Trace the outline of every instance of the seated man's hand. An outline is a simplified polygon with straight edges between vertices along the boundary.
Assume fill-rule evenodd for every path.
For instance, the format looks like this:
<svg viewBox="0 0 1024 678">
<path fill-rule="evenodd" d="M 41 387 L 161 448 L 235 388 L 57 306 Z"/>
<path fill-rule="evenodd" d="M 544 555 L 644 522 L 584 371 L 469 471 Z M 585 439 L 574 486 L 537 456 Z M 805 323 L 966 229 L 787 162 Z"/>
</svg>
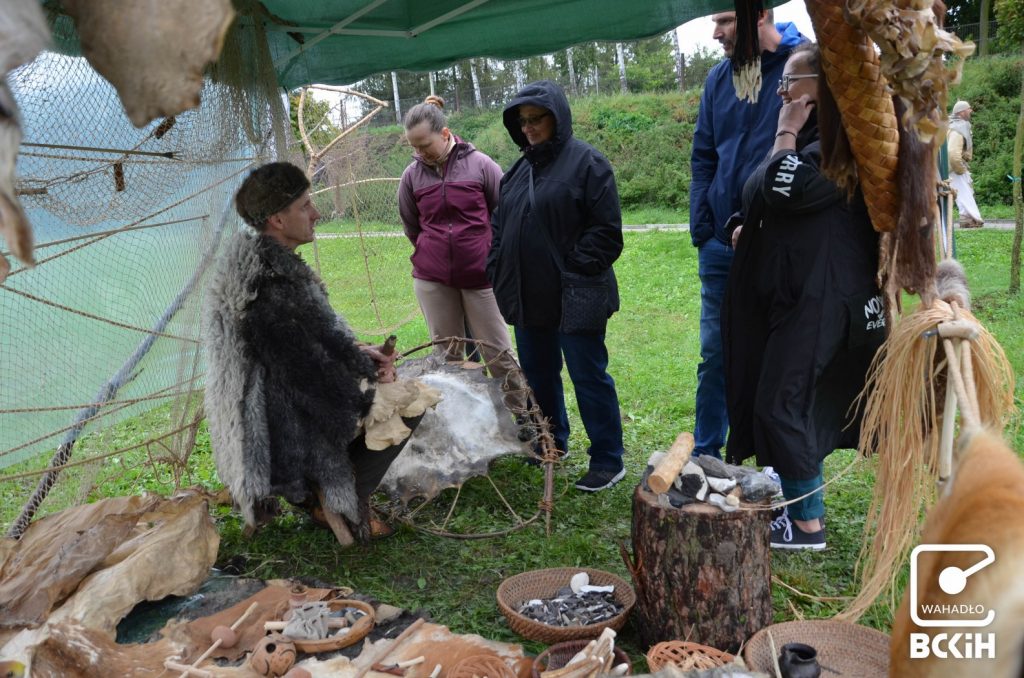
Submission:
<svg viewBox="0 0 1024 678">
<path fill-rule="evenodd" d="M 360 345 L 359 348 L 374 361 L 377 366 L 378 383 L 391 383 L 397 380 L 397 372 L 394 364 L 399 355 L 396 351 L 392 351 L 390 355 L 386 355 L 383 351 L 384 345 L 373 346 L 367 345 Z"/>
</svg>

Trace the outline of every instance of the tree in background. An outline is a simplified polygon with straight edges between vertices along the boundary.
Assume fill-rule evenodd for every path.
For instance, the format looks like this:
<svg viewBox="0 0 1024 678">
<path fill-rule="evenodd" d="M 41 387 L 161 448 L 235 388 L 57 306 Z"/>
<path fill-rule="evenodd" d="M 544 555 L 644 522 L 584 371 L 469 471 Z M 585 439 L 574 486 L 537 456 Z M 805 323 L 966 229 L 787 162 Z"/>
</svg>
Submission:
<svg viewBox="0 0 1024 678">
<path fill-rule="evenodd" d="M 947 8 L 945 22 L 946 26 L 954 27 L 961 26 L 969 26 L 975 24 L 979 26 L 977 35 L 959 35 L 962 39 L 975 38 L 978 44 L 978 55 L 985 56 L 989 54 L 990 42 L 988 33 L 992 0 L 949 0 L 945 3 Z"/>
<path fill-rule="evenodd" d="M 676 63 L 672 39 L 673 31 L 664 35 L 628 44 L 626 58 L 626 74 L 630 89 L 634 91 L 651 92 L 663 92 L 678 89 Z"/>
<path fill-rule="evenodd" d="M 1020 287 L 1021 250 L 1024 235 L 1024 199 L 1022 199 L 1022 155 L 1024 155 L 1024 70 L 1022 70 L 1020 104 L 1016 129 L 1011 177 L 1014 208 L 1015 208 L 1015 234 L 1012 248 L 1009 292 L 1018 294 Z M 1000 26 L 1000 40 L 1020 50 L 1024 45 L 1024 0 L 996 0 L 996 12 Z"/>
<path fill-rule="evenodd" d="M 331 118 L 331 104 L 326 101 L 316 99 L 308 93 L 304 102 L 303 119 L 307 133 L 315 147 L 322 148 L 340 134 L 341 130 Z M 297 89 L 289 94 L 289 112 L 293 136 L 298 141 L 302 141 L 298 120 L 300 93 Z"/>
<path fill-rule="evenodd" d="M 525 82 L 547 79 L 560 83 L 574 96 L 616 92 L 620 89 L 620 69 L 616 43 L 591 42 L 571 47 L 552 54 L 507 61 L 482 57 L 464 60 L 433 73 L 434 92 L 446 99 L 446 110 L 456 112 L 468 107 L 500 107 L 513 96 Z M 621 44 L 627 88 L 636 91 L 668 91 L 679 88 L 675 56 L 671 35 L 667 33 L 663 36 Z M 431 92 L 431 74 L 399 71 L 395 74 L 400 109 L 404 110 L 421 101 Z M 367 78 L 355 84 L 354 88 L 384 101 L 394 101 L 395 87 L 390 73 L 381 73 Z M 705 53 L 696 55 L 698 67 L 687 84 L 698 87 L 707 73 Z"/>
</svg>

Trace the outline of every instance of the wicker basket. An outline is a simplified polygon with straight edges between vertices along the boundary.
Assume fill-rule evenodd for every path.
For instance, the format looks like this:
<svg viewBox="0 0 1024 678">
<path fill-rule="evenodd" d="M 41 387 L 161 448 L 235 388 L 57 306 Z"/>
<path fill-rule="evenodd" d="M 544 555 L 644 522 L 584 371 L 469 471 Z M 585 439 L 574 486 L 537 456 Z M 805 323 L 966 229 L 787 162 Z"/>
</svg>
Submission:
<svg viewBox="0 0 1024 678">
<path fill-rule="evenodd" d="M 634 590 L 622 578 L 607 572 L 586 568 L 551 568 L 520 573 L 503 581 L 497 589 L 497 600 L 499 608 L 508 621 L 510 628 L 524 638 L 548 644 L 571 640 L 597 638 L 606 627 L 617 631 L 621 629 L 636 601 Z M 587 572 L 591 584 L 601 586 L 614 585 L 614 599 L 623 606 L 623 611 L 609 620 L 585 626 L 560 627 L 546 624 L 526 617 L 516 610 L 527 600 L 553 598 L 559 589 L 568 585 L 571 577 L 580 572 Z"/>
<path fill-rule="evenodd" d="M 685 641 L 672 640 L 659 643 L 650 648 L 646 656 L 648 665 L 651 672 L 656 672 L 668 666 L 674 667 L 685 671 L 697 669 L 710 669 L 732 663 L 735 659 L 733 655 L 709 646 Z"/>
<path fill-rule="evenodd" d="M 516 678 L 517 674 L 505 661 L 492 654 L 482 654 L 466 657 L 446 672 L 447 678 Z"/>
<path fill-rule="evenodd" d="M 336 634 L 323 639 L 315 640 L 292 640 L 297 650 L 306 653 L 316 653 L 333 651 L 347 647 L 363 639 L 371 631 L 375 624 L 375 613 L 373 607 L 366 603 L 359 600 L 337 599 L 328 601 L 328 605 L 331 610 L 339 610 L 349 607 L 358 609 L 366 613 L 363 617 L 359 618 L 347 634 L 341 635 Z"/>
<path fill-rule="evenodd" d="M 796 642 L 809 645 L 817 649 L 819 665 L 834 672 L 823 671 L 823 675 L 841 675 L 847 678 L 887 676 L 889 664 L 889 636 L 877 630 L 851 623 L 833 620 L 806 620 L 786 622 L 766 627 L 752 636 L 743 649 L 743 658 L 750 669 L 772 674 L 774 670 L 774 662 L 784 644 Z M 770 631 L 772 640 L 768 636 Z"/>
<path fill-rule="evenodd" d="M 562 642 L 551 646 L 542 652 L 534 659 L 532 671 L 533 678 L 540 678 L 540 674 L 545 671 L 563 668 L 569 660 L 586 647 L 590 641 L 583 639 Z M 628 655 L 616 646 L 613 650 L 614 658 L 613 666 L 625 663 L 627 667 L 626 675 L 630 675 L 632 671 L 632 665 Z"/>
</svg>

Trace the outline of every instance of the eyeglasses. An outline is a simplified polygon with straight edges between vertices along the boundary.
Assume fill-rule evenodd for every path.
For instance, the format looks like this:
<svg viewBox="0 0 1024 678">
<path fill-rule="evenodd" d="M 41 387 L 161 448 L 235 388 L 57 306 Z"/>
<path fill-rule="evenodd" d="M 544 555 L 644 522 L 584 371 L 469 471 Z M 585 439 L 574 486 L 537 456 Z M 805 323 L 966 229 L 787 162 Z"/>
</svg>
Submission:
<svg viewBox="0 0 1024 678">
<path fill-rule="evenodd" d="M 518 120 L 520 127 L 533 127 L 539 124 L 543 119 L 551 114 L 549 111 L 544 113 L 530 117 L 519 117 Z"/>
<path fill-rule="evenodd" d="M 819 74 L 784 74 L 779 81 L 779 91 L 788 91 L 793 81 L 811 78 L 817 78 Z"/>
</svg>

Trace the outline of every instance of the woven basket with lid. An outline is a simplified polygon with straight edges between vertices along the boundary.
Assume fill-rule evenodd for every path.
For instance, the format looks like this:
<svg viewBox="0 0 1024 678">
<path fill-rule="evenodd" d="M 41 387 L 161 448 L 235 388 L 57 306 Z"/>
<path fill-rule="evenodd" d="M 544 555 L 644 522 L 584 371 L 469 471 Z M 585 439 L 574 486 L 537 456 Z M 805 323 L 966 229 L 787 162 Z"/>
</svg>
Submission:
<svg viewBox="0 0 1024 678">
<path fill-rule="evenodd" d="M 606 627 L 617 631 L 621 629 L 636 601 L 634 590 L 621 578 L 611 573 L 589 568 L 552 568 L 525 572 L 508 578 L 499 585 L 496 596 L 498 605 L 513 631 L 525 638 L 549 644 L 570 640 L 597 638 Z M 558 590 L 568 585 L 572 576 L 581 572 L 588 573 L 591 585 L 600 586 L 614 585 L 614 599 L 623 606 L 623 611 L 609 620 L 585 626 L 553 626 L 528 618 L 517 611 L 524 602 L 534 599 L 549 599 L 555 597 Z"/>
<path fill-rule="evenodd" d="M 841 675 L 848 678 L 887 676 L 889 664 L 889 636 L 879 631 L 852 623 L 834 620 L 805 620 L 786 622 L 772 625 L 763 629 L 752 636 L 743 649 L 743 659 L 749 668 L 771 674 L 774 672 L 774 660 L 786 643 L 802 643 L 812 646 L 817 650 L 819 663 L 823 668 L 822 675 Z M 772 641 L 767 637 L 770 631 Z M 772 640 L 775 648 L 773 655 Z"/>
</svg>

